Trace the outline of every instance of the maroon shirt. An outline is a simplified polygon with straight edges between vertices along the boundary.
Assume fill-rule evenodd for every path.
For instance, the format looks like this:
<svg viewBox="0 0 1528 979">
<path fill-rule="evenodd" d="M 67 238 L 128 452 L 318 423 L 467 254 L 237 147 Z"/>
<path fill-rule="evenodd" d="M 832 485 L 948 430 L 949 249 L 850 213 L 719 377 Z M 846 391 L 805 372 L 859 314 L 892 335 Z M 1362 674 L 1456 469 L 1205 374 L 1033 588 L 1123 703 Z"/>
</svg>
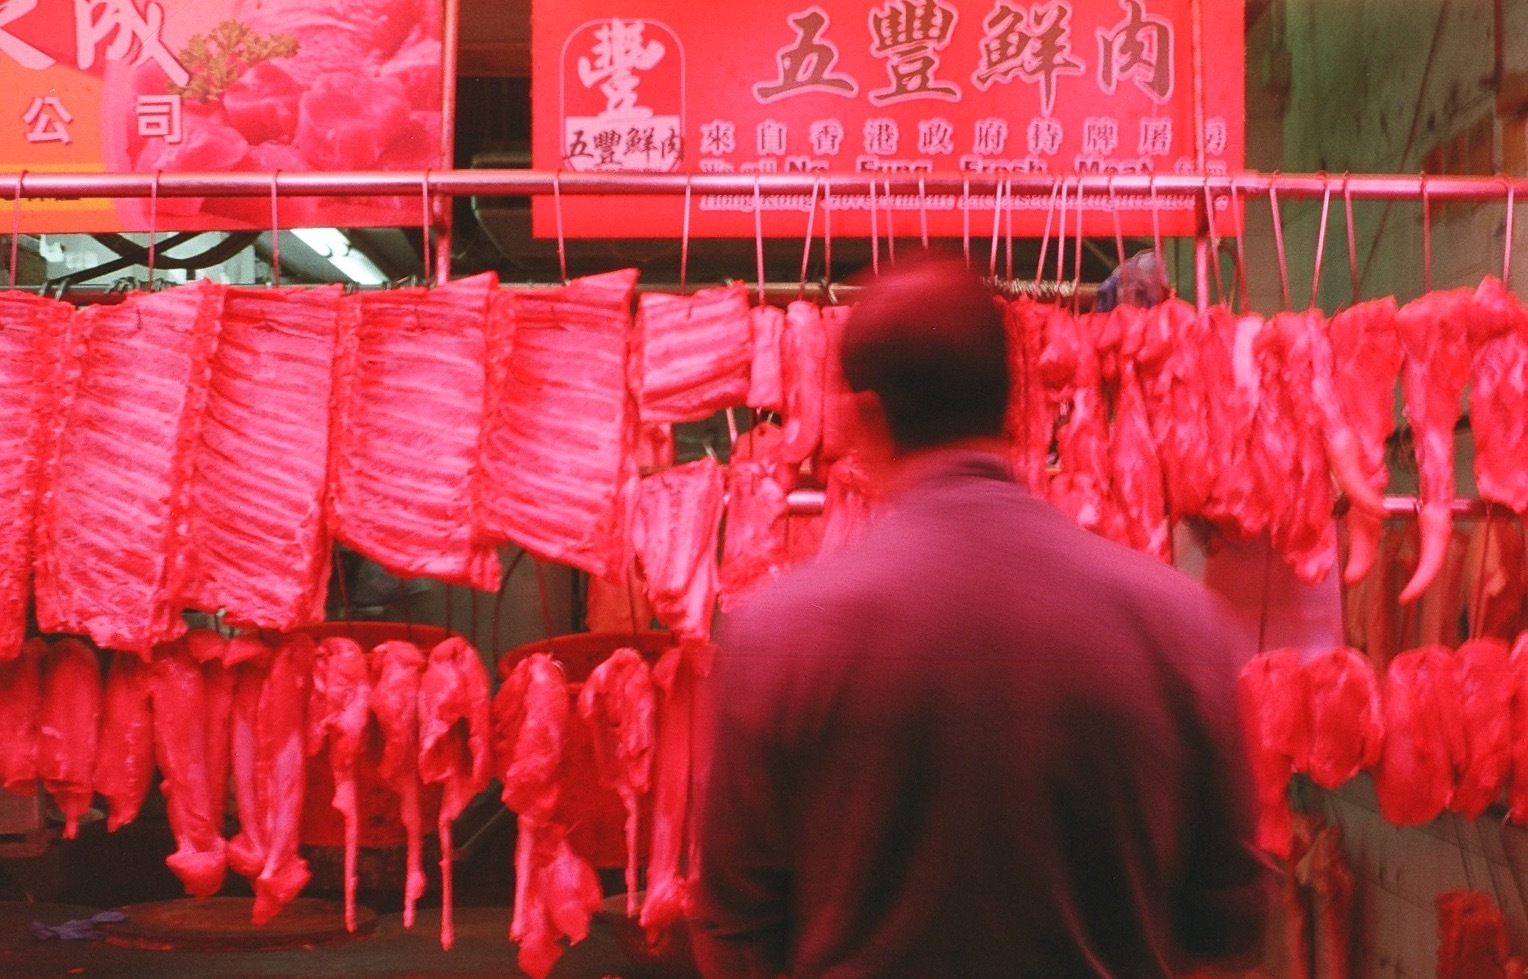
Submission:
<svg viewBox="0 0 1528 979">
<path fill-rule="evenodd" d="M 1190 955 L 1219 958 L 1256 948 L 1266 903 L 1264 867 L 1252 851 L 1253 799 L 1233 701 L 1237 661 L 1214 598 L 1174 570 L 1084 532 L 1012 482 L 999 458 L 973 453 L 954 456 L 896 499 L 862 541 L 788 576 L 744 604 L 727 623 L 715 670 L 715 749 L 700 820 L 701 864 L 695 931 L 700 956 L 724 963 L 728 979 L 748 960 L 756 974 L 810 977 L 1166 977 Z"/>
</svg>

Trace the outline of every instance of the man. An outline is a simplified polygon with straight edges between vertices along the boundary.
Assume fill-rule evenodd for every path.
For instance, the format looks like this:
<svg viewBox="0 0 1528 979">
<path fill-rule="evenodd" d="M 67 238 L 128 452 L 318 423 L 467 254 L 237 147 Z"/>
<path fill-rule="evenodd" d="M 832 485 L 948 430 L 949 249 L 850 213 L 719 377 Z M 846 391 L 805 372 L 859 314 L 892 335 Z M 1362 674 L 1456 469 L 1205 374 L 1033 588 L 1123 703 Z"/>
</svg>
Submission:
<svg viewBox="0 0 1528 979">
<path fill-rule="evenodd" d="M 930 260 L 899 267 L 871 287 L 847 324 L 841 359 L 863 429 L 884 448 L 886 503 L 866 537 L 762 590 L 727 622 L 715 670 L 715 750 L 700 817 L 701 867 L 693 932 L 697 958 L 712 977 L 991 977 L 1160 979 L 1204 960 L 1256 954 L 1266 902 L 1264 868 L 1251 849 L 1253 805 L 1233 701 L 1236 663 L 1214 599 L 1177 572 L 1081 530 L 1011 481 L 1000 435 L 1008 388 L 1003 325 L 989 294 L 958 262 Z"/>
</svg>

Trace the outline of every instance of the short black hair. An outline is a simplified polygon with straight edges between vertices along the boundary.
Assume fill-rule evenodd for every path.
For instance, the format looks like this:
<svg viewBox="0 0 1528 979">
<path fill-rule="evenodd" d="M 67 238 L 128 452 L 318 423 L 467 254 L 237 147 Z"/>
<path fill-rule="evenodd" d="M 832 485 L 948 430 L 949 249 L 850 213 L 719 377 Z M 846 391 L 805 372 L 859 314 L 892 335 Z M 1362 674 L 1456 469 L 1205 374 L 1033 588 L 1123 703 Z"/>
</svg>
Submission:
<svg viewBox="0 0 1528 979">
<path fill-rule="evenodd" d="M 993 294 L 959 259 L 935 255 L 902 262 L 869 285 L 845 326 L 841 354 L 843 374 L 852 391 L 872 391 L 881 401 L 894 443 L 899 450 L 927 448 L 969 437 L 994 437 L 1001 434 L 1009 395 L 1010 380 L 1003 315 Z"/>
</svg>

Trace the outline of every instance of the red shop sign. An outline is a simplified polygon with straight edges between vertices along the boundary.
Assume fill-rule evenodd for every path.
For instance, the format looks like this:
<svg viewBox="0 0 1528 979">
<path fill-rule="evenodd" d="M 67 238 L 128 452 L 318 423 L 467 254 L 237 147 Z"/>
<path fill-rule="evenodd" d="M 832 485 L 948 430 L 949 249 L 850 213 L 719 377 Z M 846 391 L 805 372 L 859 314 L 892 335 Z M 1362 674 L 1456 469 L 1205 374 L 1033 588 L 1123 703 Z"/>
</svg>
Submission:
<svg viewBox="0 0 1528 979">
<path fill-rule="evenodd" d="M 0 1 L 0 168 L 10 172 L 183 172 L 351 170 L 417 170 L 442 167 L 443 5 L 438 0 L 60 0 Z M 257 198 L 164 198 L 152 205 L 145 199 L 26 200 L 21 207 L 21 228 L 30 232 L 148 230 L 198 230 L 270 227 L 270 200 Z M 282 198 L 280 226 L 418 225 L 422 208 L 418 196 L 403 200 L 374 198 Z"/>
<path fill-rule="evenodd" d="M 1052 0 L 1030 3 L 993 0 L 771 0 L 720 7 L 681 0 L 533 0 L 533 162 L 541 170 L 619 172 L 862 174 L 1120 174 L 1197 173 L 1202 140 L 1205 173 L 1237 172 L 1244 162 L 1243 5 L 1196 0 Z M 681 223 L 676 203 L 665 198 L 588 199 L 562 198 L 564 233 L 585 237 L 672 236 Z M 875 207 L 918 212 L 902 219 L 904 229 L 926 219 L 934 235 L 961 235 L 963 225 L 993 225 L 995 196 L 898 194 Z M 700 236 L 752 236 L 754 195 L 694 195 L 691 232 Z M 765 194 L 764 233 L 777 236 L 802 235 L 810 196 Z M 1004 201 L 1015 235 L 1039 235 L 1056 203 L 1048 195 L 1016 195 Z M 834 233 L 868 234 L 870 195 L 832 197 Z M 1161 233 L 1192 234 L 1196 199 L 1159 197 Z M 1118 210 L 1125 234 L 1152 232 L 1149 201 L 1131 200 Z M 1084 199 L 1087 233 L 1113 234 L 1109 200 Z M 1196 126 L 1194 18 L 1198 9 L 1203 128 Z M 555 234 L 553 201 L 536 201 L 536 234 Z"/>
</svg>

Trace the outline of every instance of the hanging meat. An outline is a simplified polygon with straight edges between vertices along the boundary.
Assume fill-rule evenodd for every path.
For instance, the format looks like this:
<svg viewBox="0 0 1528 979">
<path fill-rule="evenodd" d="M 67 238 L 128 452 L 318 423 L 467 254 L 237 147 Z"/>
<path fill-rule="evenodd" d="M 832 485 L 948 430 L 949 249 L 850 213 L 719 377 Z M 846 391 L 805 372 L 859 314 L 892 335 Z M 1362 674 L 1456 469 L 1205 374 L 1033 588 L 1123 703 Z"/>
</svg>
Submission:
<svg viewBox="0 0 1528 979">
<path fill-rule="evenodd" d="M 1395 429 L 1394 392 L 1400 376 L 1403 354 L 1395 323 L 1397 304 L 1392 296 L 1356 304 L 1335 314 L 1328 323 L 1336 413 L 1328 417 L 1327 441 L 1333 472 L 1351 505 L 1346 518 L 1348 533 L 1348 559 L 1344 574 L 1345 583 L 1356 584 L 1366 576 L 1377 555 L 1384 513 L 1381 495 L 1390 477 L 1385 460 L 1385 444 Z"/>
<path fill-rule="evenodd" d="M 1324 579 L 1336 562 L 1336 538 L 1332 515 L 1333 501 L 1323 419 L 1312 393 L 1316 387 L 1317 363 L 1327 364 L 1327 355 L 1315 353 L 1325 341 L 1323 320 L 1318 310 L 1300 313 L 1284 312 L 1273 316 L 1257 335 L 1253 350 L 1259 377 L 1258 405 L 1248 459 L 1258 480 L 1258 494 L 1265 505 L 1271 543 L 1302 581 L 1312 585 Z"/>
<path fill-rule="evenodd" d="M 567 828 L 558 821 L 559 780 L 571 711 L 570 698 L 560 665 L 544 652 L 521 659 L 505 678 L 493 700 L 494 769 L 502 784 L 502 801 L 518 815 L 514 908 L 509 938 L 518 943 L 517 964 L 531 979 L 545 979 L 563 952 L 559 939 L 565 935 L 575 944 L 587 935 L 590 917 L 601 903 L 601 891 L 594 870 L 571 850 L 566 839 Z"/>
<path fill-rule="evenodd" d="M 252 881 L 255 897 L 251 919 L 256 926 L 268 922 L 298 895 L 310 878 L 307 862 L 297 853 L 304 798 L 309 702 L 311 698 L 315 656 L 314 640 L 303 632 L 285 635 L 271 658 L 268 670 L 255 669 L 242 690 L 235 691 L 244 709 L 253 698 L 256 712 L 253 728 L 253 777 L 249 782 L 236 777 L 235 787 L 239 798 L 240 832 L 228 845 L 229 865 Z M 256 698 L 250 689 L 259 672 L 265 673 Z M 250 747 L 235 741 L 236 764 L 243 765 L 236 752 Z"/>
<path fill-rule="evenodd" d="M 1171 530 L 1164 490 L 1163 469 L 1151 431 L 1144 394 L 1133 361 L 1127 360 L 1122 364 L 1119 390 L 1115 402 L 1115 414 L 1110 439 L 1110 452 L 1113 468 L 1110 486 L 1112 511 L 1118 515 L 1123 533 L 1123 543 L 1164 563 L 1172 563 Z"/>
<path fill-rule="evenodd" d="M 1471 819 L 1478 818 L 1501 794 L 1511 770 L 1511 719 L 1515 690 L 1509 681 L 1509 649 L 1501 639 L 1486 637 L 1466 640 L 1455 653 L 1456 679 L 1460 695 L 1459 716 L 1465 751 L 1458 765 L 1458 775 L 1448 807 Z"/>
<path fill-rule="evenodd" d="M 1047 344 L 1076 350 L 1075 371 L 1066 386 L 1070 398 L 1064 421 L 1057 433 L 1059 472 L 1051 481 L 1049 492 L 1050 501 L 1085 529 L 1107 535 L 1115 523 L 1110 494 L 1112 463 L 1109 457 L 1109 410 L 1098 351 L 1100 333 L 1108 314 L 1089 313 L 1076 316 L 1058 312 L 1047 319 Z"/>
<path fill-rule="evenodd" d="M 657 739 L 654 758 L 653 828 L 646 891 L 639 920 L 651 943 L 657 944 L 667 930 L 689 916 L 691 891 L 685 864 L 693 828 L 690 821 L 694 802 L 692 798 L 695 673 L 692 661 L 702 647 L 673 647 L 664 653 L 652 673 L 658 694 Z"/>
<path fill-rule="evenodd" d="M 412 643 L 396 640 L 381 643 L 371 653 L 371 672 L 374 679 L 369 704 L 382 738 L 382 752 L 376 766 L 379 775 L 399 798 L 401 820 L 407 835 L 403 920 L 405 927 L 412 927 L 415 919 L 415 905 L 427 887 L 427 879 L 422 868 L 422 825 L 419 764 L 419 716 L 418 703 L 420 683 L 426 660 L 423 652 Z"/>
<path fill-rule="evenodd" d="M 252 637 L 236 637 L 230 641 L 216 631 L 208 629 L 191 629 L 183 638 L 190 657 L 200 665 L 203 677 L 205 742 L 207 754 L 206 766 L 210 817 L 220 828 L 224 823 L 229 795 L 232 745 L 232 711 L 237 664 L 247 658 L 266 654 L 267 646 Z"/>
<path fill-rule="evenodd" d="M 751 365 L 754 353 L 750 333 L 748 290 L 740 281 L 729 286 L 700 290 L 686 297 L 653 292 L 642 294 L 638 299 L 633 338 L 632 387 L 637 396 L 639 417 L 646 422 L 686 422 L 703 420 L 717 411 L 745 404 L 748 400 Z"/>
<path fill-rule="evenodd" d="M 1323 788 L 1335 789 L 1378 761 L 1384 737 L 1383 714 L 1377 679 L 1372 664 L 1363 654 L 1353 648 L 1339 647 L 1313 657 L 1304 664 L 1304 684 L 1309 696 L 1310 736 L 1306 769 L 1312 780 Z"/>
<path fill-rule="evenodd" d="M 225 623 L 284 631 L 323 619 L 330 553 L 323 519 L 329 452 L 330 405 L 341 286 L 313 288 L 229 288 L 226 293 L 218 349 L 213 360 L 205 417 L 195 455 L 186 549 L 188 573 L 178 604 L 211 612 L 223 609 Z"/>
<path fill-rule="evenodd" d="M 631 269 L 578 279 L 562 288 L 504 291 L 492 303 L 490 314 L 490 374 L 479 491 L 482 529 L 495 539 L 511 540 L 544 559 L 569 564 L 597 577 L 619 576 L 627 556 L 627 511 L 637 474 L 633 457 L 634 427 L 627 386 L 630 305 L 638 271 Z"/>
<path fill-rule="evenodd" d="M 1211 433 L 1217 436 L 1212 465 L 1219 464 L 1210 504 L 1205 515 L 1223 532 L 1237 538 L 1255 537 L 1268 529 L 1270 514 L 1261 493 L 1261 476 L 1252 463 L 1253 437 L 1261 398 L 1259 369 L 1253 346 L 1266 327 L 1263 318 L 1255 313 L 1236 316 L 1210 314 L 1209 321 L 1215 331 L 1208 342 L 1217 355 L 1224 349 L 1230 360 L 1230 385 L 1217 392 L 1221 397 L 1210 402 Z"/>
<path fill-rule="evenodd" d="M 0 663 L 17 657 L 26 634 L 40 470 L 56 426 L 52 423 L 59 412 L 66 412 L 67 406 L 59 397 L 61 368 L 73 314 L 73 305 L 10 289 L 0 295 L 0 405 L 0 523 L 0 631 Z"/>
<path fill-rule="evenodd" d="M 1528 630 L 1524 630 L 1516 639 L 1510 655 L 1508 680 L 1515 694 L 1510 719 L 1511 778 L 1507 791 L 1508 819 L 1518 825 L 1528 825 Z"/>
<path fill-rule="evenodd" d="M 345 837 L 344 877 L 345 922 L 347 931 L 354 933 L 356 926 L 357 863 L 360 819 L 356 783 L 358 767 L 370 716 L 371 681 L 366 653 L 358 643 L 346 637 L 326 637 L 319 643 L 315 655 L 312 695 L 308 710 L 307 752 L 310 757 L 322 755 L 332 774 L 334 789 L 331 805 L 343 816 Z"/>
<path fill-rule="evenodd" d="M 93 305 L 76 313 L 78 333 L 55 394 L 64 417 L 42 468 L 43 490 L 38 511 L 35 592 L 38 623 L 42 631 L 88 635 L 98 646 L 147 654 L 153 645 L 181 634 L 185 628 L 175 602 L 183 575 L 186 543 L 183 527 L 190 501 L 191 474 L 225 287 L 206 279 L 160 292 L 133 295 L 118 305 Z"/>
<path fill-rule="evenodd" d="M 94 765 L 94 790 L 107 800 L 107 829 L 114 831 L 135 819 L 152 785 L 154 761 L 151 667 L 133 653 L 112 653 L 104 689 L 99 739 Z"/>
<path fill-rule="evenodd" d="M 593 670 L 578 696 L 577 712 L 590 731 L 600 783 L 619 794 L 626 812 L 625 833 L 627 858 L 625 874 L 627 915 L 634 918 L 638 912 L 638 839 L 640 803 L 650 789 L 654 748 L 656 699 L 648 664 L 636 650 L 625 646 L 617 650 Z"/>
<path fill-rule="evenodd" d="M 768 412 L 783 412 L 785 404 L 782 357 L 782 347 L 785 324 L 785 311 L 776 306 L 764 304 L 753 307 L 749 312 L 749 337 L 751 352 L 748 392 L 746 402 L 749 407 Z"/>
<path fill-rule="evenodd" d="M 653 618 L 652 610 L 646 596 L 646 589 L 634 557 L 628 563 L 625 572 L 612 578 L 589 577 L 585 599 L 585 622 L 589 632 L 615 632 L 630 633 L 649 628 Z"/>
<path fill-rule="evenodd" d="M 485 789 L 492 777 L 489 680 L 478 651 L 461 636 L 452 636 L 435 645 L 428 655 L 419 688 L 419 776 L 422 783 L 441 786 L 442 794 L 437 820 L 442 881 L 441 946 L 448 951 L 454 944 L 452 867 L 455 854 L 450 826 L 476 795 Z"/>
<path fill-rule="evenodd" d="M 163 775 L 161 786 L 177 848 L 165 861 L 191 896 L 201 899 L 214 895 L 222 886 L 228 852 L 222 834 L 222 799 L 213 799 L 208 770 L 209 748 L 206 729 L 207 695 L 203 670 L 181 639 L 156 648 L 151 681 L 156 764 Z M 237 764 L 239 747 L 235 742 L 234 749 Z"/>
<path fill-rule="evenodd" d="M 1518 960 L 1509 956 L 1508 934 L 1502 913 L 1487 894 L 1477 891 L 1456 889 L 1440 893 L 1435 900 L 1438 923 L 1438 945 L 1435 979 L 1521 979 L 1524 967 Z"/>
<path fill-rule="evenodd" d="M 1218 322 L 1234 315 L 1225 307 L 1212 307 L 1202 315 L 1171 300 L 1173 306 L 1142 321 L 1140 348 L 1147 361 L 1139 372 L 1148 408 L 1152 435 L 1161 463 L 1169 514 L 1174 518 L 1206 515 L 1218 468 L 1213 454 L 1225 451 L 1224 436 L 1213 428 L 1219 403 L 1233 384 L 1229 350 Z M 1164 332 L 1172 339 L 1161 351 Z M 1147 322 L 1155 325 L 1149 336 L 1145 328 Z"/>
<path fill-rule="evenodd" d="M 42 693 L 42 662 L 49 649 L 47 643 L 38 637 L 24 641 L 15 657 L 0 662 L 0 787 L 7 792 L 30 797 L 36 795 L 38 786 L 37 752 L 38 724 Z"/>
<path fill-rule="evenodd" d="M 1375 789 L 1382 817 L 1395 826 L 1421 825 L 1434 819 L 1450 803 L 1456 779 L 1456 771 L 1468 756 L 1460 709 L 1460 693 L 1453 651 L 1435 644 L 1399 654 L 1389 663 L 1382 691 L 1385 719 L 1385 740 L 1380 760 L 1374 771 Z"/>
<path fill-rule="evenodd" d="M 53 643 L 42 661 L 41 699 L 37 725 L 37 768 L 44 786 L 65 818 L 64 839 L 75 839 L 79 819 L 89 810 L 94 794 L 94 767 L 101 712 L 102 682 L 97 654 L 80 641 L 66 637 Z"/>
<path fill-rule="evenodd" d="M 1045 322 L 1056 307 L 1022 296 L 1010 301 L 995 299 L 1003 313 L 1010 381 L 1008 405 L 1003 426 L 1004 434 L 1011 440 L 1013 468 L 1020 483 L 1037 495 L 1044 495 L 1047 480 L 1046 468 L 1056 420 L 1053 400 L 1049 398 L 1042 374 L 1046 344 Z"/>
<path fill-rule="evenodd" d="M 782 379 L 784 387 L 785 413 L 783 459 L 790 464 L 800 465 L 813 456 L 821 442 L 828 352 L 828 337 L 822 309 L 813 303 L 800 300 L 788 304 L 782 341 Z"/>
<path fill-rule="evenodd" d="M 682 636 L 703 639 L 708 636 L 718 585 L 717 558 L 719 525 L 723 507 L 724 473 L 717 463 L 708 457 L 642 479 L 632 523 L 632 543 L 640 563 L 650 602 L 659 621 Z"/>
<path fill-rule="evenodd" d="M 859 539 L 869 527 L 874 507 L 879 497 L 879 489 L 856 453 L 850 453 L 837 459 L 829 469 L 824 501 L 822 538 L 818 551 L 819 556 L 830 554 Z"/>
<path fill-rule="evenodd" d="M 1495 277 L 1487 276 L 1475 291 L 1475 314 L 1469 320 L 1472 357 L 1470 397 L 1470 422 L 1475 448 L 1474 470 L 1480 498 L 1501 504 L 1520 514 L 1528 514 L 1528 312 Z"/>
<path fill-rule="evenodd" d="M 329 515 L 335 537 L 400 577 L 428 577 L 485 591 L 496 590 L 500 574 L 497 552 L 479 522 L 473 496 L 479 489 L 479 440 L 484 426 L 489 298 L 497 293 L 496 275 L 485 273 L 435 287 L 357 293 L 344 299 L 336 380 Z"/>
<path fill-rule="evenodd" d="M 1258 800 L 1257 847 L 1278 857 L 1287 858 L 1290 854 L 1292 809 L 1286 792 L 1290 776 L 1305 769 L 1309 752 L 1310 728 L 1309 699 L 1299 651 L 1289 647 L 1262 653 L 1250 660 L 1242 669 L 1237 682 L 1238 705 L 1247 749 L 1250 754 Z"/>
<path fill-rule="evenodd" d="M 842 371 L 841 354 L 845 330 L 852 311 L 852 306 L 828 306 L 821 309 L 821 321 L 826 340 L 823 375 L 821 441 L 813 464 L 819 472 L 852 450 L 854 437 L 853 402 L 852 393 Z"/>
<path fill-rule="evenodd" d="M 1443 567 L 1452 528 L 1452 506 L 1455 496 L 1454 459 L 1454 432 L 1460 413 L 1471 362 L 1466 326 L 1472 310 L 1474 292 L 1468 288 L 1429 293 L 1400 307 L 1395 321 L 1405 356 L 1402 378 L 1406 417 L 1412 429 L 1418 469 L 1420 508 L 1418 518 L 1421 551 L 1414 575 L 1398 597 L 1403 605 L 1414 601 L 1426 591 Z"/>
<path fill-rule="evenodd" d="M 789 564 L 788 539 L 789 519 L 788 496 L 782 473 L 786 468 L 770 453 L 751 458 L 738 458 L 745 439 L 736 447 L 726 474 L 727 493 L 721 558 L 719 570 L 719 603 L 725 612 L 744 594 L 777 577 Z"/>
</svg>

